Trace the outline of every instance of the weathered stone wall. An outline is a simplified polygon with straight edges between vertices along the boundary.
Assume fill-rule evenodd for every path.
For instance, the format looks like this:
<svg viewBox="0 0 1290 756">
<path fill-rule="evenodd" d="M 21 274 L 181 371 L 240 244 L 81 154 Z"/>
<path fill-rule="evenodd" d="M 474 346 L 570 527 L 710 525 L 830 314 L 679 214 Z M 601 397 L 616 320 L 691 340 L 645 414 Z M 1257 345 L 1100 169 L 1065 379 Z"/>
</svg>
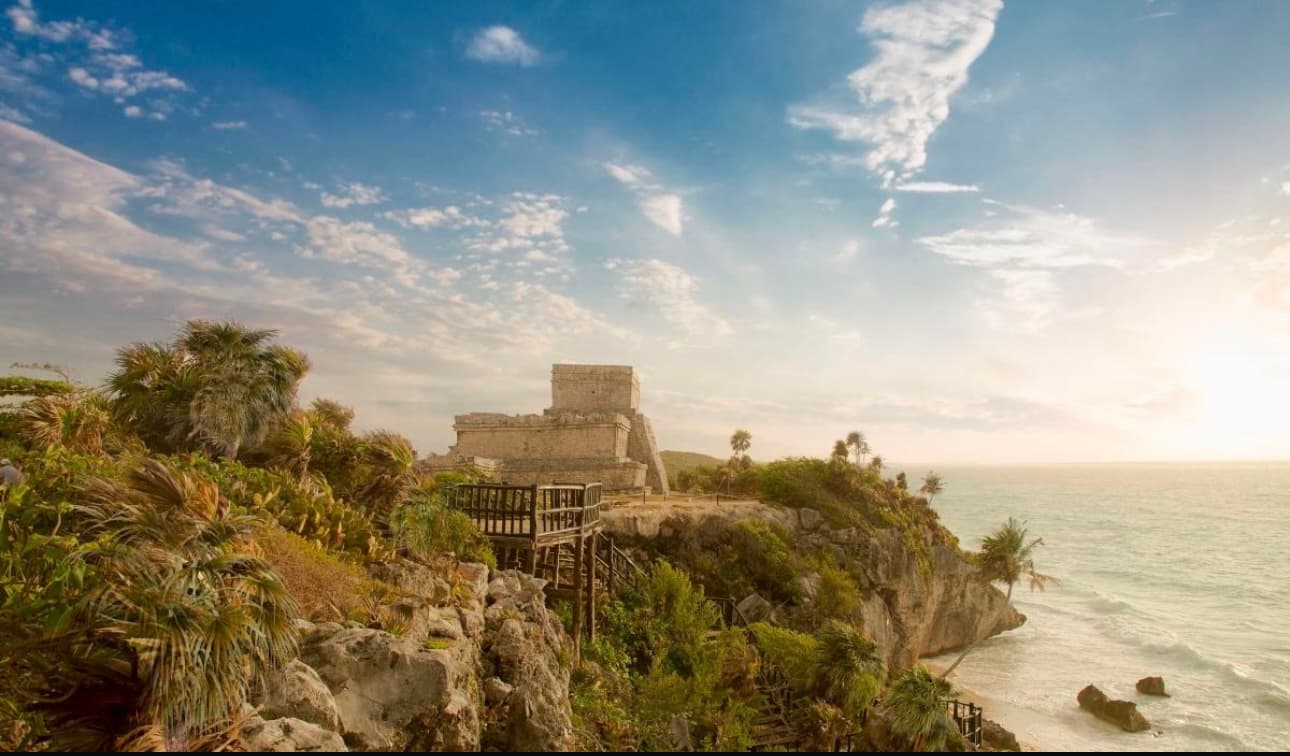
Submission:
<svg viewBox="0 0 1290 756">
<path fill-rule="evenodd" d="M 629 418 L 616 413 L 537 415 L 512 416 L 488 413 L 474 413 L 456 417 L 454 427 L 457 432 L 456 454 L 463 456 L 477 456 L 503 460 L 518 459 L 557 459 L 597 457 L 615 459 L 626 457 L 631 424 Z"/>
<path fill-rule="evenodd" d="M 643 461 L 647 467 L 647 472 L 642 485 L 648 485 L 655 492 L 667 494 L 669 490 L 668 477 L 660 455 L 650 422 L 643 414 L 637 413 L 632 421 L 627 454 L 633 459 Z"/>
<path fill-rule="evenodd" d="M 639 380 L 630 366 L 556 364 L 552 369 L 552 411 L 616 411 L 630 416 L 639 409 Z"/>
<path fill-rule="evenodd" d="M 647 484 L 647 465 L 632 459 L 563 458 L 558 460 L 507 460 L 499 473 L 499 479 L 510 485 L 545 485 L 555 483 L 602 483 L 604 490 L 618 490 L 639 488 Z"/>
</svg>

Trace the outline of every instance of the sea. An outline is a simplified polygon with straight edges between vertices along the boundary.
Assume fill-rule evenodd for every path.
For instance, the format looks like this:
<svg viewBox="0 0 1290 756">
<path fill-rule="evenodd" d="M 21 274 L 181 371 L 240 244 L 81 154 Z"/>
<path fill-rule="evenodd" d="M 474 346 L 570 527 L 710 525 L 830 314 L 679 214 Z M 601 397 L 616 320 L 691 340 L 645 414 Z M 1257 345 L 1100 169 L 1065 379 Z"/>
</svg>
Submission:
<svg viewBox="0 0 1290 756">
<path fill-rule="evenodd" d="M 1290 747 L 1290 463 L 1252 463 L 1035 465 L 938 468 L 946 488 L 932 503 L 965 548 L 978 549 L 982 538 L 1010 516 L 1024 521 L 1031 534 L 1045 541 L 1035 552 L 1037 568 L 1061 581 L 1041 593 L 1020 582 L 1014 589 L 1014 605 L 1029 618 L 1021 628 L 982 642 L 951 677 L 955 683 L 986 698 L 987 713 L 1039 750 L 1284 750 Z M 1112 697 L 1135 701 L 1154 729 L 1130 735 L 1078 709 L 1076 693 L 1091 682 Z M 1156 698 L 1135 693 L 1137 679 L 1162 675 L 1171 698 Z M 946 665 L 953 654 L 933 661 Z"/>
</svg>

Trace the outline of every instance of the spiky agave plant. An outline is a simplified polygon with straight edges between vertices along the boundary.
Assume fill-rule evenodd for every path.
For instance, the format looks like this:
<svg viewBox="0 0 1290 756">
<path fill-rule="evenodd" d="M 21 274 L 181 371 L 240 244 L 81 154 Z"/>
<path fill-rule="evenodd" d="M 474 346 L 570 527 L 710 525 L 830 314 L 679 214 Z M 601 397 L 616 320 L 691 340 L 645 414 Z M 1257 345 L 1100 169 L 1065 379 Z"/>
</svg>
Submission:
<svg viewBox="0 0 1290 756">
<path fill-rule="evenodd" d="M 86 534 L 99 537 L 82 555 L 101 577 L 86 609 L 95 627 L 91 654 L 80 660 L 88 685 L 78 685 L 69 695 L 46 706 L 68 745 L 109 735 L 116 748 L 127 733 L 149 733 L 173 750 L 183 749 L 237 715 L 250 690 L 295 656 L 295 604 L 269 563 L 244 553 L 255 519 L 230 514 L 212 480 L 180 474 L 157 460 L 147 459 L 129 473 L 124 482 L 97 480 L 91 484 L 89 503 L 77 508 L 86 521 Z M 76 694 L 100 690 L 99 697 Z"/>
<path fill-rule="evenodd" d="M 951 684 L 943 678 L 935 676 L 923 666 L 919 665 L 906 671 L 892 683 L 885 700 L 893 732 L 909 741 L 913 751 L 941 751 L 956 732 L 956 727 L 948 711 L 948 704 L 956 694 Z"/>
</svg>

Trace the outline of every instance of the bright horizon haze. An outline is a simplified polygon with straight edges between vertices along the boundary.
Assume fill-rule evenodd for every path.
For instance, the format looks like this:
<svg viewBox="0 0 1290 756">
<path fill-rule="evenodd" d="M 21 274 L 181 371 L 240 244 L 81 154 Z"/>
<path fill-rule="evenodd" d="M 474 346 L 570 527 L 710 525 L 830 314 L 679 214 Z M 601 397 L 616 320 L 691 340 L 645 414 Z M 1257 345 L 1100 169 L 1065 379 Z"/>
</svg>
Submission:
<svg viewBox="0 0 1290 756">
<path fill-rule="evenodd" d="M 634 365 L 661 448 L 722 454 L 735 427 L 751 430 L 753 458 L 829 454 L 833 441 L 858 428 L 884 458 L 954 463 L 1290 459 L 1290 3 L 1147 0 L 1061 4 L 968 0 L 706 4 L 318 2 L 184 4 L 0 1 L 0 362 L 56 362 L 91 384 L 111 371 L 114 349 L 135 341 L 168 340 L 185 319 L 228 319 L 280 331 L 280 342 L 305 350 L 313 364 L 301 398 L 330 397 L 355 407 L 359 427 L 399 430 L 423 453 L 447 450 L 453 415 L 474 411 L 539 412 L 548 405 L 552 362 Z"/>
</svg>

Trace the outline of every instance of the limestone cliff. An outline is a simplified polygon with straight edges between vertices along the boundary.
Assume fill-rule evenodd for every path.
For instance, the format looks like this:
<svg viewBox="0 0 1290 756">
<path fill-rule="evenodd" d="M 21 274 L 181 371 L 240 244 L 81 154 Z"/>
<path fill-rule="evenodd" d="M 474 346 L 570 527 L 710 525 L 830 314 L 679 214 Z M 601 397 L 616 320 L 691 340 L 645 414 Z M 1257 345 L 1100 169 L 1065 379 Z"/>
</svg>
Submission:
<svg viewBox="0 0 1290 756">
<path fill-rule="evenodd" d="M 787 509 L 753 501 L 709 502 L 627 505 L 605 513 L 607 531 L 619 542 L 632 546 L 644 556 L 664 556 L 687 568 L 695 553 L 706 559 L 722 552 L 719 545 L 741 521 L 756 520 L 778 526 L 790 534 L 794 547 L 803 553 L 830 553 L 850 570 L 861 593 L 860 623 L 882 650 L 890 668 L 898 670 L 912 665 L 918 658 L 961 648 L 984 635 L 992 635 L 1020 626 L 1026 619 L 1008 604 L 1002 592 L 982 581 L 976 568 L 955 547 L 926 535 L 893 528 L 831 528 L 820 513 L 810 509 Z M 784 620 L 812 601 L 819 576 L 806 569 L 794 579 L 799 588 L 796 599 L 776 602 L 749 601 L 749 605 L 769 604 Z M 729 573 L 749 569 L 749 565 L 727 564 L 719 567 Z M 702 568 L 695 573 L 702 580 Z"/>
<path fill-rule="evenodd" d="M 545 608 L 541 580 L 513 572 L 497 573 L 490 582 L 487 566 L 461 563 L 445 576 L 418 564 L 402 562 L 375 566 L 374 571 L 404 592 L 398 634 L 351 623 L 312 623 L 299 620 L 300 654 L 260 696 L 257 713 L 249 717 L 243 729 L 243 745 L 250 750 L 299 751 L 334 750 L 391 751 L 453 751 L 489 749 L 524 751 L 571 750 L 573 744 L 568 695 L 573 646 L 556 617 Z"/>
</svg>

